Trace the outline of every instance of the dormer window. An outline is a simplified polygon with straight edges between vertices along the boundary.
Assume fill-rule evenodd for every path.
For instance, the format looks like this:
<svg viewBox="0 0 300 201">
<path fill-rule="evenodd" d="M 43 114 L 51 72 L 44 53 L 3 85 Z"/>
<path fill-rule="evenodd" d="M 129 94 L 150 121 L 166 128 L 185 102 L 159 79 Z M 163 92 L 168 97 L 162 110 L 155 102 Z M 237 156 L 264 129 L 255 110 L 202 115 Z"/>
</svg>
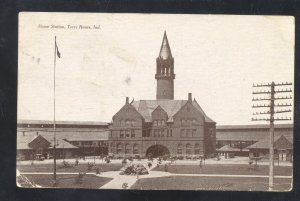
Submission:
<svg viewBox="0 0 300 201">
<path fill-rule="evenodd" d="M 157 121 L 155 120 L 153 124 L 155 125 L 153 126 L 157 126 Z"/>
<path fill-rule="evenodd" d="M 161 126 L 161 120 L 156 121 L 158 122 L 158 126 Z"/>
</svg>

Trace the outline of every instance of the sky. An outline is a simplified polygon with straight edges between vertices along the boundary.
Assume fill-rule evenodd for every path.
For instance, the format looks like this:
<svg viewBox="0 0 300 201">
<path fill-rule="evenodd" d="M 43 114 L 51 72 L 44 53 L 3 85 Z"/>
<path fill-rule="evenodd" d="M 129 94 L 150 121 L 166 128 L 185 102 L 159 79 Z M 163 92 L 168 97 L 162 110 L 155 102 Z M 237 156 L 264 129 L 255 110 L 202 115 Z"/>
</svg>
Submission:
<svg viewBox="0 0 300 201">
<path fill-rule="evenodd" d="M 207 115 L 220 125 L 235 125 L 265 123 L 251 121 L 252 113 L 260 110 L 254 110 L 252 100 L 253 83 L 284 82 L 294 82 L 294 18 L 285 16 L 259 16 L 213 15 L 151 14 L 43 13 L 29 13 L 21 12 L 19 16 L 19 47 L 18 70 L 18 119 L 33 120 L 53 120 L 54 91 L 54 38 L 57 37 L 57 45 L 62 58 L 56 58 L 56 113 L 56 120 L 71 121 L 99 121 L 110 122 L 113 116 L 125 103 L 126 96 L 135 100 L 152 100 L 156 98 L 156 82 L 155 78 L 156 62 L 165 30 L 174 59 L 174 69 L 176 76 L 174 83 L 175 99 L 186 100 L 190 91 Z M 91 29 L 80 29 L 80 26 L 91 26 Z M 289 117 L 294 114 L 284 114 L 279 117 Z M 292 123 L 287 121 L 278 123 Z M 57 28 L 51 28 L 53 24 Z"/>
</svg>

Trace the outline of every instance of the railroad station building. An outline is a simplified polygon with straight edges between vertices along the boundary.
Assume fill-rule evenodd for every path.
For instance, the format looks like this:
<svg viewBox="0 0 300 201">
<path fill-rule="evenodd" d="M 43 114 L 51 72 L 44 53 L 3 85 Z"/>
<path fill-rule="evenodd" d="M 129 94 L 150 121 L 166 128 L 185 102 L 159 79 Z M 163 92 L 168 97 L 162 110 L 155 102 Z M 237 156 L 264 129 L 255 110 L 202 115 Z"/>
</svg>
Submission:
<svg viewBox="0 0 300 201">
<path fill-rule="evenodd" d="M 156 96 L 156 100 L 146 100 L 130 101 L 127 96 L 124 106 L 113 116 L 108 141 L 109 149 L 109 153 L 119 157 L 138 156 L 144 157 L 150 155 L 154 157 L 167 155 L 188 157 L 213 156 L 216 150 L 216 122 L 207 116 L 200 106 L 195 98 L 192 98 L 192 93 L 187 93 L 186 99 L 182 100 L 174 100 L 174 79 L 175 81 L 174 61 L 166 33 L 164 33 L 163 39 L 158 58 L 156 60 L 156 71 L 155 78 L 157 81 Z"/>
</svg>

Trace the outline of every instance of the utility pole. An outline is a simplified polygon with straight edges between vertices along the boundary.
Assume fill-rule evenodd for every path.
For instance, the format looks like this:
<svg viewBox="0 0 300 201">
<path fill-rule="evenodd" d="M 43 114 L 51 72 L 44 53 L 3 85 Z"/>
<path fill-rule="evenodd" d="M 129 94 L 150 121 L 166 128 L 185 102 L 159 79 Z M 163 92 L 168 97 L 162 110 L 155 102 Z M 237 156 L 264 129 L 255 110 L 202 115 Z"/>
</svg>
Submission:
<svg viewBox="0 0 300 201">
<path fill-rule="evenodd" d="M 283 101 L 288 99 L 292 99 L 292 96 L 275 96 L 275 94 L 282 93 L 290 93 L 293 91 L 290 89 L 275 89 L 275 87 L 281 87 L 291 85 L 293 84 L 289 82 L 276 83 L 272 82 L 273 83 L 261 84 L 253 84 L 253 87 L 258 88 L 268 88 L 268 90 L 260 91 L 253 91 L 252 95 L 257 96 L 251 100 L 254 101 L 270 101 L 270 103 L 266 105 L 267 104 L 256 104 L 251 107 L 255 109 L 264 108 L 269 108 L 269 111 L 257 112 L 253 113 L 253 115 L 269 115 L 269 118 L 265 117 L 261 118 L 252 118 L 252 121 L 270 121 L 270 130 L 269 153 L 269 191 L 273 191 L 274 181 L 274 121 L 282 121 L 291 120 L 291 118 L 285 117 L 278 117 L 274 118 L 274 114 L 279 113 L 286 113 L 291 112 L 291 109 L 287 109 L 275 110 L 275 108 L 280 107 L 288 108 L 293 105 L 290 103 L 275 103 L 275 101 Z M 266 94 L 270 97 L 260 97 Z"/>
</svg>

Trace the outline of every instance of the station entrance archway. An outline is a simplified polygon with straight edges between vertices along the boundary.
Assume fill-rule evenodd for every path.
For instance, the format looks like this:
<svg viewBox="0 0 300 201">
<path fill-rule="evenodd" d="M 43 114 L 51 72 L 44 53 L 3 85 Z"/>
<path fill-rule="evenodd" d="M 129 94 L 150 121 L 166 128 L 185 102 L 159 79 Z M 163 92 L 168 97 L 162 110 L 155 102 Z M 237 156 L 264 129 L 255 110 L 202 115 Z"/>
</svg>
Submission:
<svg viewBox="0 0 300 201">
<path fill-rule="evenodd" d="M 151 155 L 149 156 L 156 158 L 154 157 L 159 157 L 167 155 L 171 154 L 170 153 L 167 147 L 166 147 L 162 145 L 153 145 L 151 146 L 147 149 L 146 154 L 147 156 Z"/>
</svg>

